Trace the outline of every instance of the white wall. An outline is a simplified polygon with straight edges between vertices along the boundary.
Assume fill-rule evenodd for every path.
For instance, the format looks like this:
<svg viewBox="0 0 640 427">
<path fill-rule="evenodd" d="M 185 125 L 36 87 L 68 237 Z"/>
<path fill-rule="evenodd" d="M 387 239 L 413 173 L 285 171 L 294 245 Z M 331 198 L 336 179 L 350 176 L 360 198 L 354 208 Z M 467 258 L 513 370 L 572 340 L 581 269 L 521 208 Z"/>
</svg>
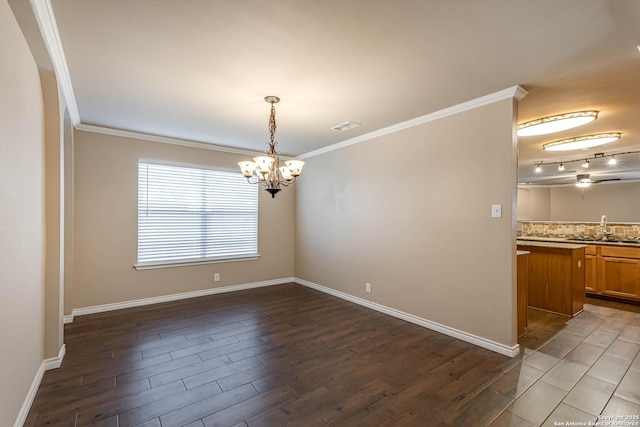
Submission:
<svg viewBox="0 0 640 427">
<path fill-rule="evenodd" d="M 42 362 L 44 349 L 43 305 L 44 293 L 44 145 L 43 102 L 38 70 L 26 42 L 6 0 L 0 0 L 0 109 L 0 301 L 4 302 L 0 315 L 0 426 L 13 425 L 33 380 Z"/>
</svg>

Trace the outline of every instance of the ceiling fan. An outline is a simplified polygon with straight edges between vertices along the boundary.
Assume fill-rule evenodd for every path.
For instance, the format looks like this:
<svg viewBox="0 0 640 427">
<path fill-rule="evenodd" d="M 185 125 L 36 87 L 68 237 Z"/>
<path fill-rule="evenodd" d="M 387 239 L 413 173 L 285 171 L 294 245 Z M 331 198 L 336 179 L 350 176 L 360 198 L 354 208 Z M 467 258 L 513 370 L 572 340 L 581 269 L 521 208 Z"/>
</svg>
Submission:
<svg viewBox="0 0 640 427">
<path fill-rule="evenodd" d="M 577 176 L 576 174 L 577 181 L 576 186 L 582 188 L 588 187 L 592 184 L 596 184 L 609 181 L 620 181 L 620 178 L 612 178 L 596 180 L 591 180 L 590 175 L 590 174 L 578 174 Z"/>
</svg>

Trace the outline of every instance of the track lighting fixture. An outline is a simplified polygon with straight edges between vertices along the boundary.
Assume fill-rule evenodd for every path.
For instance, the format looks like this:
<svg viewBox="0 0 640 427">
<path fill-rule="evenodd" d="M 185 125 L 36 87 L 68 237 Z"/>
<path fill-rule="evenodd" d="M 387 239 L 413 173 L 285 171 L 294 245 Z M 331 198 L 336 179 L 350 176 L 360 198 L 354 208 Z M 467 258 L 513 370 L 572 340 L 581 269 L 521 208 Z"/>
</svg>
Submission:
<svg viewBox="0 0 640 427">
<path fill-rule="evenodd" d="M 577 159 L 572 159 L 550 162 L 544 162 L 545 165 L 558 165 L 558 171 L 565 171 L 565 163 L 570 164 L 578 162 L 582 162 L 581 167 L 587 170 L 591 165 L 589 159 L 597 160 L 600 165 L 599 161 L 606 161 L 606 165 L 616 165 L 618 157 L 626 155 L 636 154 L 640 154 L 640 148 L 639 150 L 635 150 L 623 152 L 618 152 L 609 154 L 601 153 L 596 153 L 583 160 L 579 158 Z M 542 172 L 542 161 L 534 163 L 535 168 L 534 171 L 538 173 Z"/>
</svg>

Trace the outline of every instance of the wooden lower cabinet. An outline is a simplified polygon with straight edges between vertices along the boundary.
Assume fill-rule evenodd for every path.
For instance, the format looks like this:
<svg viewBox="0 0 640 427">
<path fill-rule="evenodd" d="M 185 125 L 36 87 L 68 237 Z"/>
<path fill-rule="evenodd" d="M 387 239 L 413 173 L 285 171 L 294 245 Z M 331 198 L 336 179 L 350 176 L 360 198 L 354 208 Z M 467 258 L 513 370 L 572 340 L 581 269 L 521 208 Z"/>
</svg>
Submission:
<svg viewBox="0 0 640 427">
<path fill-rule="evenodd" d="M 585 270 L 583 265 L 585 258 L 585 248 L 573 249 L 567 249 L 533 246 L 528 246 L 524 243 L 518 243 L 518 249 L 529 251 L 528 268 L 528 306 L 568 316 L 574 316 L 583 310 L 583 305 L 585 301 Z"/>
<path fill-rule="evenodd" d="M 598 286 L 600 293 L 612 296 L 630 298 L 640 298 L 640 249 L 636 248 L 617 248 L 602 247 L 598 261 Z"/>
<path fill-rule="evenodd" d="M 585 291 L 594 293 L 597 292 L 597 255 L 585 255 Z"/>
</svg>

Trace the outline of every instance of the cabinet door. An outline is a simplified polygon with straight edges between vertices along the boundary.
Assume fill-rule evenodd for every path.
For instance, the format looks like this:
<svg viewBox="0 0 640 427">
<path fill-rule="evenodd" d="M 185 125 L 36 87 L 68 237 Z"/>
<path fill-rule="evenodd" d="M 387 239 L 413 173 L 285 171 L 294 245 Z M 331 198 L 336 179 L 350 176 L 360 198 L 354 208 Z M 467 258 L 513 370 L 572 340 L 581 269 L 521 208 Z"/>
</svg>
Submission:
<svg viewBox="0 0 640 427">
<path fill-rule="evenodd" d="M 640 260 L 627 258 L 601 257 L 598 267 L 598 280 L 602 293 L 614 296 L 632 298 L 640 298 Z"/>
<path fill-rule="evenodd" d="M 594 255 L 585 255 L 585 290 L 588 292 L 597 293 L 597 257 Z"/>
<path fill-rule="evenodd" d="M 548 306 L 550 297 L 549 292 L 549 249 L 536 247 L 531 249 L 531 252 L 528 257 L 528 305 L 535 308 L 551 310 Z M 524 249 L 529 250 L 526 246 Z"/>
</svg>

